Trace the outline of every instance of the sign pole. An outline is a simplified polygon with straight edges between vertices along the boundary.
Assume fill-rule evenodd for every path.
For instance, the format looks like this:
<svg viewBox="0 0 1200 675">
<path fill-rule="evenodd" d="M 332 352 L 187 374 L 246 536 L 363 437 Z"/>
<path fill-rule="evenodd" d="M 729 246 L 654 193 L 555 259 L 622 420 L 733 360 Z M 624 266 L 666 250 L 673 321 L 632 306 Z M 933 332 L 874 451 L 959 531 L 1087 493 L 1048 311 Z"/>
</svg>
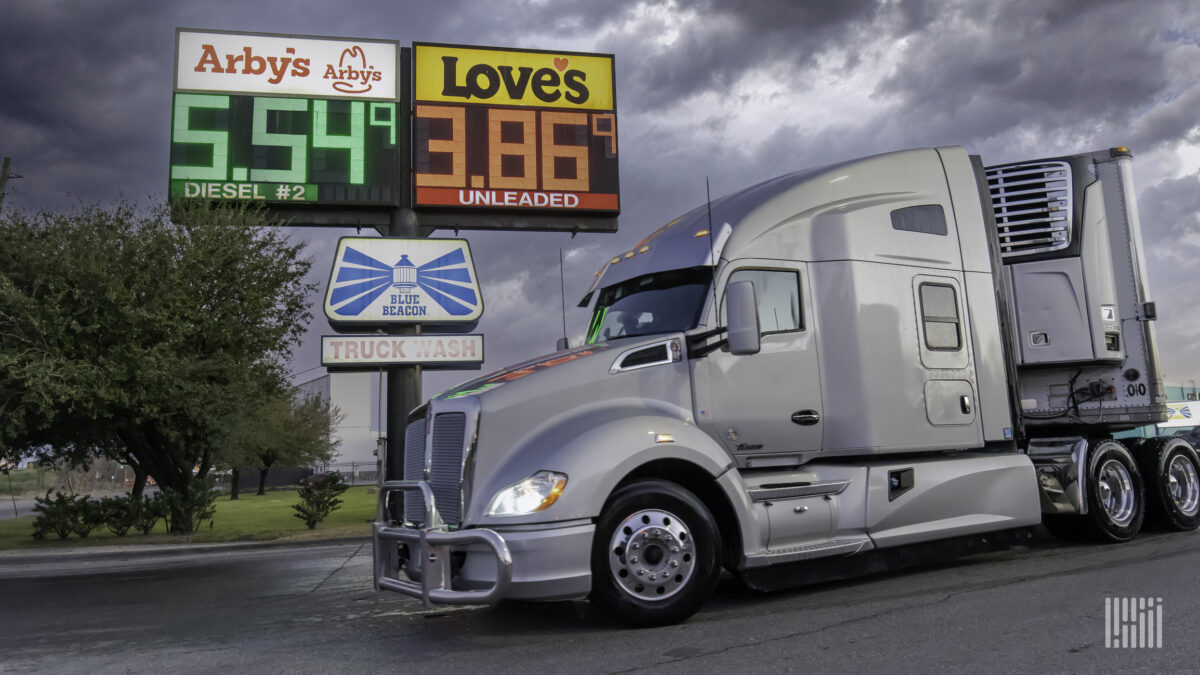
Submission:
<svg viewBox="0 0 1200 675">
<path fill-rule="evenodd" d="M 421 366 L 392 366 L 387 368 L 387 392 L 385 480 L 403 480 L 403 450 L 407 413 L 421 403 Z M 416 215 L 412 208 L 412 193 L 410 168 L 411 154 L 411 48 L 400 48 L 400 101 L 398 117 L 399 134 L 396 141 L 401 144 L 399 153 L 400 163 L 399 171 L 400 207 L 391 212 L 388 237 L 415 238 L 420 236 Z M 393 325 L 388 331 L 393 334 L 419 334 L 420 326 Z"/>
</svg>

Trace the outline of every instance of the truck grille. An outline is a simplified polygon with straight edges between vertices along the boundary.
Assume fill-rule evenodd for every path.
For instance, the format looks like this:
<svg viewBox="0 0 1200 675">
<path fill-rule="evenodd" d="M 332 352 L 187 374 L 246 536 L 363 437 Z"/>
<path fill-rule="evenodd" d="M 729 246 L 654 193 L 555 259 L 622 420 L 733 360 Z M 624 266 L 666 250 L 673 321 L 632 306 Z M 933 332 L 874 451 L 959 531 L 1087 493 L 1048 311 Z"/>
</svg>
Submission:
<svg viewBox="0 0 1200 675">
<path fill-rule="evenodd" d="M 405 434 L 403 480 L 425 480 L 425 445 L 426 419 L 420 418 L 408 424 Z M 405 491 L 403 496 L 404 518 L 411 522 L 424 522 L 424 509 L 423 500 L 420 493 L 415 491 Z"/>
<path fill-rule="evenodd" d="M 997 223 L 1002 258 L 1011 258 L 1061 250 L 1071 246 L 1072 191 L 1070 165 L 1064 162 L 1049 161 L 989 167 L 986 171 L 992 203 Z"/>
<path fill-rule="evenodd" d="M 426 419 L 415 420 L 407 426 L 405 441 L 404 480 L 427 480 L 433 492 L 435 503 L 443 522 L 449 525 L 458 525 L 461 521 L 461 486 L 465 445 L 466 415 L 460 412 L 437 414 L 433 419 L 432 444 L 427 467 L 425 453 Z M 424 525 L 423 502 L 419 492 L 406 491 L 404 498 L 405 520 L 420 525 Z"/>
</svg>

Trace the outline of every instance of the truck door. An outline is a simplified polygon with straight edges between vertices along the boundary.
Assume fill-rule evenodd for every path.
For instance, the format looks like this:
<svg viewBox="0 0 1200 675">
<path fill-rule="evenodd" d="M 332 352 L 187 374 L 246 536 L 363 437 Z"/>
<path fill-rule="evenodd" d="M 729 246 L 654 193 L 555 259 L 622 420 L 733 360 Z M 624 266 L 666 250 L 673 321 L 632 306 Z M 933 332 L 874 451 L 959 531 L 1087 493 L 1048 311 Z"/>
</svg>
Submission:
<svg viewBox="0 0 1200 675">
<path fill-rule="evenodd" d="M 727 267 L 731 270 L 718 287 L 722 326 L 724 322 L 723 290 L 729 282 L 750 281 L 755 286 L 761 333 L 761 351 L 753 355 L 734 356 L 725 349 L 714 351 L 705 360 L 708 370 L 708 392 L 697 392 L 697 403 L 706 409 L 697 410 L 699 420 L 708 422 L 713 433 L 721 438 L 728 450 L 736 455 L 757 457 L 758 463 L 771 461 L 763 456 L 816 452 L 822 447 L 822 390 L 815 332 L 810 324 L 811 315 L 806 265 L 774 260 L 738 260 Z"/>
<path fill-rule="evenodd" d="M 927 436 L 930 443 L 953 444 L 959 447 L 973 447 L 982 444 L 981 423 L 977 410 L 979 403 L 976 393 L 976 381 L 971 345 L 972 338 L 960 279 L 950 276 L 918 273 L 913 280 L 913 300 L 918 319 L 918 348 L 924 375 L 924 396 L 928 429 Z"/>
</svg>

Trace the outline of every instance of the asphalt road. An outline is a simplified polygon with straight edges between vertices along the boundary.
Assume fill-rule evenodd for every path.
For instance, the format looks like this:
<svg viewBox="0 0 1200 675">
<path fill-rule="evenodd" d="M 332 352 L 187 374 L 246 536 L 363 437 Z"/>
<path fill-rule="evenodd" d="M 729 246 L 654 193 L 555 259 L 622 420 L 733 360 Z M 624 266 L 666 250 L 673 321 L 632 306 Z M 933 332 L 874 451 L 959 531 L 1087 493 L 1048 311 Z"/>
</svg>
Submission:
<svg viewBox="0 0 1200 675">
<path fill-rule="evenodd" d="M 971 557 L 951 563 L 768 594 L 753 593 L 727 577 L 707 607 L 684 625 L 631 631 L 595 615 L 584 602 L 425 610 L 417 601 L 370 589 L 370 544 L 355 542 L 298 547 L 228 548 L 208 552 L 176 551 L 39 555 L 0 553 L 0 672 L 104 673 L 109 672 L 376 672 L 390 670 L 429 673 L 695 673 L 1060 671 L 1088 673 L 1135 669 L 1162 672 L 1196 671 L 1200 656 L 1200 533 L 1143 535 L 1127 545 L 1104 546 L 1035 541 L 1030 547 Z M 1108 650 L 1104 641 L 1105 596 L 1163 597 L 1163 645 L 1161 649 Z"/>
</svg>

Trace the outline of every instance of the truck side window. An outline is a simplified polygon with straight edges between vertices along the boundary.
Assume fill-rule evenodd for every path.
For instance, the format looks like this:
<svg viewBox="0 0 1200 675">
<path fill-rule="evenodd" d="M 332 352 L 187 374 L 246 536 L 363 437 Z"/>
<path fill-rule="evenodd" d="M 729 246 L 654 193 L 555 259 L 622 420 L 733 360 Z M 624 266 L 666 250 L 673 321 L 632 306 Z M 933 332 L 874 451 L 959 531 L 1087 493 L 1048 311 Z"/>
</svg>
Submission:
<svg viewBox="0 0 1200 675">
<path fill-rule="evenodd" d="M 945 236 L 948 232 L 947 223 L 942 205 L 920 205 L 893 210 L 890 215 L 893 229 L 898 230 Z"/>
<path fill-rule="evenodd" d="M 951 285 L 928 283 L 922 283 L 919 287 L 922 318 L 926 347 L 931 350 L 954 351 L 961 349 L 961 333 L 959 329 L 960 322 L 955 289 Z"/>
<path fill-rule="evenodd" d="M 755 290 L 761 332 L 764 334 L 804 330 L 799 297 L 799 276 L 795 271 L 748 269 L 734 271 L 727 282 L 751 281 Z"/>
</svg>

